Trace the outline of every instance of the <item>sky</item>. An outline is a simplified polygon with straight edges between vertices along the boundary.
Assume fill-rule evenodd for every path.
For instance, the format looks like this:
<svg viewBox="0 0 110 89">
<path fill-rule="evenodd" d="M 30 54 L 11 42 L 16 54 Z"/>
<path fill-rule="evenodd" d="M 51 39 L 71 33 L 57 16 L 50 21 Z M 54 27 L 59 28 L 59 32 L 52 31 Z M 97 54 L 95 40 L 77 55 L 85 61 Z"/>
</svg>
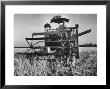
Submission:
<svg viewBox="0 0 110 89">
<path fill-rule="evenodd" d="M 34 32 L 38 33 L 36 32 L 42 32 L 46 31 L 44 29 L 44 24 L 49 23 L 52 25 L 50 26 L 54 29 L 58 27 L 59 25 L 56 23 L 50 23 L 50 19 L 51 20 L 54 16 L 59 15 L 65 16 L 70 19 L 68 24 L 67 22 L 66 25 L 67 27 L 71 27 L 76 25 L 74 24 L 79 24 L 78 32 L 80 33 L 81 32 L 86 30 L 91 29 L 91 32 L 82 36 L 79 37 L 79 44 L 92 43 L 98 44 L 97 43 L 97 14 L 15 14 L 14 17 L 14 46 L 17 47 L 21 47 L 28 46 L 27 42 L 26 42 L 25 38 L 30 38 L 32 37 L 32 33 Z M 38 45 L 40 46 L 39 43 Z"/>
</svg>

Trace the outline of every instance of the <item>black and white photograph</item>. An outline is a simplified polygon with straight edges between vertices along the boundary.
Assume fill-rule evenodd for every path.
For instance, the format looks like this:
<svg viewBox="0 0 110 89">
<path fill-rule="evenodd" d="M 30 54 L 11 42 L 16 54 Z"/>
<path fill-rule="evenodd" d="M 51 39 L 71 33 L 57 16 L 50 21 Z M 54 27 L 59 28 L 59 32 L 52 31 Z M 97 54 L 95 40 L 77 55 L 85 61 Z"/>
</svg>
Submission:
<svg viewBox="0 0 110 89">
<path fill-rule="evenodd" d="M 29 86 L 46 85 L 106 85 L 106 65 L 107 67 L 106 60 L 106 47 L 107 43 L 106 42 L 108 31 L 108 22 L 107 16 L 108 10 L 107 8 L 108 4 L 102 3 L 96 3 L 76 2 L 77 3 L 71 2 L 35 2 L 37 3 L 30 2 L 26 2 L 19 4 L 22 2 L 16 3 L 11 3 L 5 3 L 3 8 L 4 12 L 2 21 L 2 42 L 3 40 L 2 49 L 2 58 L 3 56 L 2 65 L 2 71 L 5 71 L 1 74 L 4 76 L 3 82 L 4 80 L 5 85 L 25 85 Z"/>
<path fill-rule="evenodd" d="M 56 14 L 14 14 L 14 42 L 14 76 L 97 76 L 97 14 L 60 14 L 54 13 Z"/>
</svg>

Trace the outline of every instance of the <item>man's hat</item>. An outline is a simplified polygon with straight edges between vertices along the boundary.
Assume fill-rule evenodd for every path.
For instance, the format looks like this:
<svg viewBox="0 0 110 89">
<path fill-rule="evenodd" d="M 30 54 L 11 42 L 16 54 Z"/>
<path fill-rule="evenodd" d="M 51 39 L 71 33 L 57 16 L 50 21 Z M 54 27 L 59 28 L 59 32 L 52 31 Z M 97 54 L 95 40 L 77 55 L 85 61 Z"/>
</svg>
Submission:
<svg viewBox="0 0 110 89">
<path fill-rule="evenodd" d="M 51 29 L 51 25 L 47 23 L 44 25 L 44 28 L 50 27 Z"/>
</svg>

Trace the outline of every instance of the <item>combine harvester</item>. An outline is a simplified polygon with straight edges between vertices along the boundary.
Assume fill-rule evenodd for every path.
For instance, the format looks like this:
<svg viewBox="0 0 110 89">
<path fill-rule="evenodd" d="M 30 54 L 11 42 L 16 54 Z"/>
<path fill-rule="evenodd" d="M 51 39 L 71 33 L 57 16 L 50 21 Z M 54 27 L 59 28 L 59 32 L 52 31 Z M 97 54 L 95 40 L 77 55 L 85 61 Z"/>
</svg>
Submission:
<svg viewBox="0 0 110 89">
<path fill-rule="evenodd" d="M 30 38 L 25 38 L 27 43 L 29 44 L 29 47 L 14 47 L 17 48 L 27 48 L 26 52 L 25 53 L 21 53 L 29 57 L 36 56 L 45 56 L 52 55 L 57 58 L 57 57 L 62 58 L 66 58 L 68 62 L 69 60 L 74 61 L 73 58 L 73 56 L 75 60 L 78 59 L 79 59 L 79 50 L 78 37 L 86 34 L 91 32 L 91 29 L 89 29 L 80 33 L 78 33 L 78 29 L 79 25 L 77 24 L 73 27 L 68 27 L 64 24 L 67 22 L 69 22 L 69 19 L 68 18 L 64 18 L 60 16 L 55 16 L 51 19 L 50 23 L 56 23 L 60 25 L 59 26 L 57 29 L 51 29 L 51 27 L 49 23 L 48 25 L 48 23 L 44 25 L 45 31 L 46 32 L 38 33 L 32 33 L 32 37 Z M 37 45 L 41 43 L 42 42 L 46 43 L 45 44 L 45 46 L 39 46 Z M 36 38 L 38 37 L 35 37 L 39 35 L 44 35 L 44 37 Z"/>
</svg>

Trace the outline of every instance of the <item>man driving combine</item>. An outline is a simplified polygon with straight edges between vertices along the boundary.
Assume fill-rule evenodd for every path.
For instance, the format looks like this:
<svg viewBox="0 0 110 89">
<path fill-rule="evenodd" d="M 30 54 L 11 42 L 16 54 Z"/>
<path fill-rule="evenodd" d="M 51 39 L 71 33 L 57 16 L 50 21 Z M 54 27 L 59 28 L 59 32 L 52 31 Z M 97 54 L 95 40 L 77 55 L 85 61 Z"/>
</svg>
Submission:
<svg viewBox="0 0 110 89">
<path fill-rule="evenodd" d="M 57 30 L 59 30 L 59 31 L 67 28 L 65 24 L 65 22 L 69 22 L 69 19 L 61 17 L 62 16 L 55 16 L 51 19 L 50 23 L 54 23 L 52 22 L 57 23 L 59 24 L 59 28 L 58 26 Z M 45 34 L 45 37 L 50 38 L 50 39 L 44 41 L 58 41 L 59 37 L 63 39 L 63 41 L 66 37 L 66 33 L 60 34 L 59 33 L 59 32 L 55 34 Z M 56 48 L 52 48 L 53 45 L 54 47 L 57 46 L 61 46 L 61 43 L 55 42 L 45 42 L 45 46 L 47 46 L 47 49 L 48 53 L 52 53 L 55 52 Z M 45 32 L 51 32 L 52 29 L 51 28 L 50 24 L 46 23 L 44 26 L 45 30 Z M 58 36 L 58 34 L 59 34 L 59 35 Z M 54 50 L 54 51 L 53 52 L 53 50 Z"/>
</svg>

